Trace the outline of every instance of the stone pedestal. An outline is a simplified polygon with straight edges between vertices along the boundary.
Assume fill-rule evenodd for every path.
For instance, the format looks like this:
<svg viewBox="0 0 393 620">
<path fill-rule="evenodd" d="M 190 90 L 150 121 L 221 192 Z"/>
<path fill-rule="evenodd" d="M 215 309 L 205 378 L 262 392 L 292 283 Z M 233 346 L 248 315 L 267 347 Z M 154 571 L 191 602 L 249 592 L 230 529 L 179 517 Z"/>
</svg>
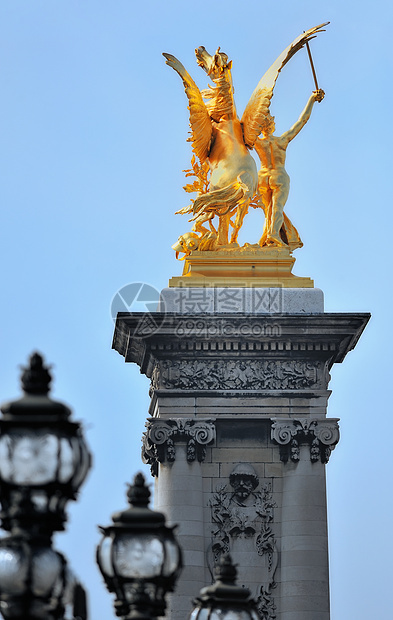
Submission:
<svg viewBox="0 0 393 620">
<path fill-rule="evenodd" d="M 329 370 L 333 364 L 342 362 L 347 352 L 354 348 L 369 318 L 368 314 L 332 314 L 323 312 L 323 295 L 316 289 L 189 289 L 164 290 L 159 313 L 120 313 L 117 318 L 113 346 L 129 362 L 137 363 L 144 374 L 151 378 L 151 403 L 143 445 L 143 460 L 150 463 L 155 481 L 155 507 L 165 512 L 170 522 L 179 524 L 178 535 L 185 554 L 185 568 L 171 601 L 168 617 L 184 620 L 199 589 L 211 582 L 212 566 L 221 553 L 229 550 L 239 567 L 239 582 L 251 588 L 258 601 L 262 618 L 284 620 L 329 620 L 329 596 L 325 466 L 339 438 L 337 419 L 326 418 Z"/>
<path fill-rule="evenodd" d="M 310 278 L 295 276 L 292 272 L 295 260 L 289 247 L 261 247 L 257 244 L 235 249 L 222 249 L 218 251 L 193 251 L 185 258 L 183 275 L 171 278 L 169 282 L 170 287 L 223 287 L 227 286 L 234 287 L 277 287 L 300 288 L 313 288 L 314 284 Z"/>
</svg>

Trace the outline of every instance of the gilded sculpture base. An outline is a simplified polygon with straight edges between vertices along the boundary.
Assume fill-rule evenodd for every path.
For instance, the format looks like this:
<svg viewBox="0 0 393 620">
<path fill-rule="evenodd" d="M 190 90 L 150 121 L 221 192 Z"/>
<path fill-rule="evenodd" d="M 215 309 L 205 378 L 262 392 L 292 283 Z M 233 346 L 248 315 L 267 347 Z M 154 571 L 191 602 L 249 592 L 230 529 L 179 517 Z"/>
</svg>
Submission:
<svg viewBox="0 0 393 620">
<path fill-rule="evenodd" d="M 247 245 L 241 248 L 230 248 L 217 251 L 193 251 L 186 257 L 182 276 L 172 277 L 169 281 L 169 287 L 247 287 L 272 288 L 276 287 L 291 288 L 314 288 L 314 281 L 307 277 L 299 277 L 292 274 L 292 270 L 295 260 L 288 247 L 264 247 Z"/>
</svg>

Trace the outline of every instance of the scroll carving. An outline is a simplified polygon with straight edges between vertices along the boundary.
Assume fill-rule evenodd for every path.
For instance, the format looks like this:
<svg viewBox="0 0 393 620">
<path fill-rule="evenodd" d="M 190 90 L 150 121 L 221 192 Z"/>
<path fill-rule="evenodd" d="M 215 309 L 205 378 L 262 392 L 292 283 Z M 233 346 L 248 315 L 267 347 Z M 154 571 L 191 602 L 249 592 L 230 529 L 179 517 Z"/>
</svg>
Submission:
<svg viewBox="0 0 393 620">
<path fill-rule="evenodd" d="M 300 444 L 308 444 L 310 449 L 310 460 L 313 462 L 321 461 L 323 464 L 328 462 L 332 451 L 339 441 L 339 428 L 337 419 L 311 419 L 307 418 L 297 419 L 290 419 L 284 420 L 282 418 L 274 420 L 271 430 L 271 436 L 274 441 L 279 444 L 280 450 L 280 459 L 286 463 L 289 459 L 295 462 L 299 461 L 300 455 Z"/>
<path fill-rule="evenodd" d="M 308 362 L 296 360 L 283 361 L 279 360 L 224 360 L 167 360 L 155 366 L 152 376 L 152 389 L 222 390 L 296 390 L 322 387 L 325 383 L 325 370 L 322 362 Z"/>
<path fill-rule="evenodd" d="M 197 460 L 201 462 L 205 459 L 206 453 L 206 446 L 214 441 L 215 437 L 215 426 L 214 422 L 210 420 L 198 421 L 180 418 L 165 421 L 159 420 L 149 420 L 146 424 L 147 429 L 143 435 L 142 440 L 143 445 L 142 450 L 142 461 L 151 465 L 151 471 L 153 476 L 158 476 L 158 464 L 166 462 L 174 462 L 176 458 L 176 442 L 181 441 L 186 442 L 186 449 L 187 461 L 190 462 Z"/>
<path fill-rule="evenodd" d="M 233 470 L 229 478 L 230 485 L 224 485 L 219 487 L 210 499 L 211 517 L 214 528 L 212 532 L 212 542 L 208 552 L 208 564 L 212 574 L 214 565 L 222 554 L 230 552 L 234 560 L 238 565 L 238 580 L 240 584 L 244 578 L 246 587 L 250 587 L 250 582 L 246 579 L 252 574 L 258 575 L 258 583 L 254 587 L 254 595 L 257 599 L 260 616 L 263 620 L 272 620 L 276 617 L 275 608 L 272 592 L 276 585 L 274 579 L 278 561 L 278 554 L 272 526 L 275 504 L 272 499 L 271 484 L 267 483 L 262 484 L 259 491 L 255 491 L 259 485 L 259 479 L 253 467 L 249 464 L 242 463 L 237 465 Z M 244 552 L 248 555 L 247 567 L 243 566 Z"/>
</svg>

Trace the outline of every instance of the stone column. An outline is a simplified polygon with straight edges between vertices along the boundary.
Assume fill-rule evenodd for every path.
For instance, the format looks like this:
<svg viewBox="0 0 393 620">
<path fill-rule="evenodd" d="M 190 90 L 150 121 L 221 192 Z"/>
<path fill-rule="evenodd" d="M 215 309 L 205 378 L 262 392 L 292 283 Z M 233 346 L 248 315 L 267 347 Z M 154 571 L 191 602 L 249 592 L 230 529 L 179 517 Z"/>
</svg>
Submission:
<svg viewBox="0 0 393 620">
<path fill-rule="evenodd" d="M 212 563 L 228 549 L 241 565 L 241 584 L 253 588 L 262 620 L 329 620 L 329 597 L 325 465 L 338 439 L 337 421 L 326 418 L 330 376 L 329 371 L 333 364 L 340 363 L 355 346 L 369 318 L 368 314 L 335 314 L 323 312 L 322 292 L 315 289 L 190 289 L 165 291 L 166 312 L 148 313 L 120 313 L 117 319 L 113 347 L 129 362 L 137 363 L 144 374 L 151 378 L 150 416 L 144 438 L 143 459 L 151 465 L 156 481 L 155 507 L 165 512 L 171 523 L 179 523 L 179 539 L 185 551 L 185 569 L 178 583 L 167 618 L 184 620 L 199 589 L 209 583 Z"/>
<path fill-rule="evenodd" d="M 184 620 L 191 609 L 191 601 L 199 590 L 206 585 L 207 580 L 205 554 L 204 509 L 203 480 L 201 465 L 205 458 L 207 445 L 215 441 L 215 426 L 213 420 L 197 421 L 186 418 L 169 419 L 165 421 L 150 418 L 146 424 L 147 428 L 143 440 L 143 460 L 151 465 L 153 475 L 155 475 L 155 509 L 163 512 L 167 517 L 169 525 L 179 525 L 176 534 L 183 551 L 184 567 L 182 577 L 181 591 L 168 598 L 167 616 L 175 620 Z"/>
<path fill-rule="evenodd" d="M 281 564 L 279 573 L 280 585 L 280 620 L 329 620 L 330 616 L 327 518 L 325 468 L 331 452 L 339 440 L 339 434 L 337 420 L 283 419 L 275 419 L 272 426 L 272 440 L 279 444 L 282 460 L 285 464 L 283 471 L 281 514 Z"/>
</svg>

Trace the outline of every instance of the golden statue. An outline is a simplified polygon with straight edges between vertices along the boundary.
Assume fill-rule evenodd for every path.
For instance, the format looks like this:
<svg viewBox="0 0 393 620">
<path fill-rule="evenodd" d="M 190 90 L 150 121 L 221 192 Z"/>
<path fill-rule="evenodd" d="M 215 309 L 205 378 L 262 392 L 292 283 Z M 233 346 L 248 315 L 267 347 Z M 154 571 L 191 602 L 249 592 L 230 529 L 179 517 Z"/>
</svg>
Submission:
<svg viewBox="0 0 393 620">
<path fill-rule="evenodd" d="M 163 54 L 167 62 L 182 78 L 189 104 L 192 147 L 194 154 L 192 161 L 192 170 L 186 171 L 187 176 L 195 176 L 197 180 L 185 187 L 186 191 L 199 193 L 197 198 L 188 206 L 176 213 L 192 213 L 193 230 L 182 235 L 173 247 L 177 256 L 183 252 L 186 258 L 193 251 L 224 251 L 239 248 L 237 241 L 239 231 L 250 206 L 263 208 L 265 213 L 265 226 L 258 246 L 280 247 L 284 246 L 291 250 L 302 245 L 296 229 L 284 213 L 284 207 L 289 193 L 289 178 L 284 167 L 287 146 L 309 119 L 314 102 L 323 100 L 324 93 L 317 86 L 300 118 L 291 129 L 279 137 L 273 135 L 274 120 L 269 111 L 270 103 L 277 78 L 282 68 L 297 51 L 306 45 L 311 59 L 308 43 L 327 24 L 324 23 L 303 33 L 286 48 L 261 79 L 250 100 L 240 121 L 237 115 L 231 76 L 231 62 L 220 49 L 212 56 L 201 46 L 195 52 L 198 65 L 203 68 L 215 85 L 201 92 L 182 64 L 171 54 Z M 255 161 L 249 151 L 256 149 L 261 161 L 261 168 L 258 175 Z M 228 240 L 230 225 L 233 232 Z M 217 216 L 218 224 L 213 223 Z M 312 64 L 315 82 L 315 72 Z"/>
</svg>

